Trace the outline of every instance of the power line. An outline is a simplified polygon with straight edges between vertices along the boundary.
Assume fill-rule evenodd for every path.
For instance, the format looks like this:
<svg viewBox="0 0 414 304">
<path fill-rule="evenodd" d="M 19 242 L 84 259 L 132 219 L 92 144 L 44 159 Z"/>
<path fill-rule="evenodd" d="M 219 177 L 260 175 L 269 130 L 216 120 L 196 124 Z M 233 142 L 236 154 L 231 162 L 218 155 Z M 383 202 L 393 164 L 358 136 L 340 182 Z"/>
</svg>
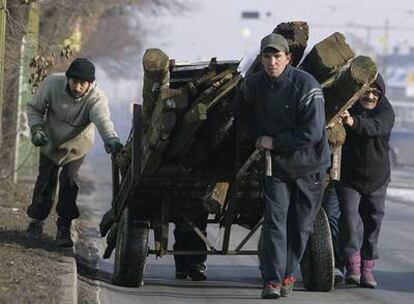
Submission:
<svg viewBox="0 0 414 304">
<path fill-rule="evenodd" d="M 355 29 L 372 30 L 379 30 L 400 31 L 414 31 L 414 27 L 403 26 L 381 25 L 374 25 L 364 24 L 352 22 L 349 22 L 345 24 L 327 23 L 311 23 L 309 24 L 313 27 L 328 28 L 351 28 Z"/>
</svg>

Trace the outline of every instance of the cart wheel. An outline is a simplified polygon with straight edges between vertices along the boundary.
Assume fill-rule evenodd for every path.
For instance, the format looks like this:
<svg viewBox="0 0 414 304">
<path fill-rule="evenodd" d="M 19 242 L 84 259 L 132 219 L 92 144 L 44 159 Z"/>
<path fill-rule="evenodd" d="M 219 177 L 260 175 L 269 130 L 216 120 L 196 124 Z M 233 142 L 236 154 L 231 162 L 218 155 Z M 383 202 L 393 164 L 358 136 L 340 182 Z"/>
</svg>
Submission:
<svg viewBox="0 0 414 304">
<path fill-rule="evenodd" d="M 126 207 L 123 212 L 121 217 L 119 223 L 115 253 L 115 261 L 113 277 L 113 283 L 120 286 L 139 287 L 143 285 L 143 280 L 146 258 L 148 254 L 148 244 L 149 224 L 144 223 L 141 221 L 136 221 L 131 214 L 128 207 Z"/>
<path fill-rule="evenodd" d="M 332 242 L 328 219 L 323 208 L 320 208 L 315 221 L 314 230 L 310 237 L 303 257 L 301 263 L 301 269 L 304 286 L 307 290 L 314 291 L 329 291 L 333 289 L 334 283 L 334 255 Z"/>
</svg>

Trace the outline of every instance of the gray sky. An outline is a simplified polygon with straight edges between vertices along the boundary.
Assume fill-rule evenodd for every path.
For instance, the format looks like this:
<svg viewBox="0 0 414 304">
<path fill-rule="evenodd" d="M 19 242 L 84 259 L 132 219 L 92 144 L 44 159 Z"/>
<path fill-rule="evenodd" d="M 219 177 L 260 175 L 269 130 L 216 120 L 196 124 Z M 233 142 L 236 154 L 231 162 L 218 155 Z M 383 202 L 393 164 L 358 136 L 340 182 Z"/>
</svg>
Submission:
<svg viewBox="0 0 414 304">
<path fill-rule="evenodd" d="M 370 36 L 367 36 L 367 26 L 376 27 L 383 27 L 388 19 L 390 27 L 400 27 L 409 28 L 413 30 L 390 30 L 388 47 L 390 51 L 395 44 L 401 45 L 403 50 L 409 46 L 414 46 L 414 0 L 397 0 L 382 2 L 371 0 L 295 0 L 291 1 L 261 0 L 184 0 L 191 5 L 191 10 L 183 13 L 172 14 L 163 12 L 156 16 L 145 13 L 139 16 L 147 36 L 142 53 L 130 64 L 142 71 L 141 57 L 146 48 L 155 47 L 160 48 L 172 58 L 181 61 L 208 60 L 213 57 L 220 59 L 246 59 L 256 54 L 261 37 L 271 32 L 275 26 L 281 22 L 298 20 L 307 21 L 310 27 L 310 38 L 308 50 L 317 42 L 336 31 L 344 33 L 348 40 L 351 34 L 357 37 L 363 42 L 369 41 L 379 54 L 383 53 L 385 44 L 383 42 L 384 30 L 372 28 Z M 131 102 L 141 101 L 142 78 L 128 80 L 122 79 L 111 79 L 98 67 L 97 76 L 99 83 L 108 94 L 116 124 L 122 138 L 126 138 L 130 127 L 129 110 Z M 246 10 L 258 11 L 261 15 L 259 20 L 241 20 L 241 12 Z M 349 22 L 355 23 L 353 27 Z M 357 24 L 364 26 L 358 28 Z"/>
<path fill-rule="evenodd" d="M 272 31 L 275 26 L 281 22 L 298 20 L 307 21 L 310 27 L 310 46 L 336 31 L 355 35 L 363 42 L 368 42 L 380 53 L 384 53 L 386 45 L 390 51 L 394 45 L 400 45 L 403 50 L 409 46 L 414 46 L 414 1 L 408 0 L 381 1 L 375 0 L 296 0 L 292 1 L 256 0 L 186 0 L 193 8 L 188 12 L 172 16 L 167 13 L 159 16 L 151 17 L 145 16 L 146 23 L 151 25 L 150 38 L 147 42 L 147 47 L 158 47 L 167 52 L 170 57 L 179 60 L 187 60 L 208 59 L 213 56 L 228 59 L 234 59 L 247 56 L 256 50 L 261 37 Z M 241 20 L 241 14 L 242 10 L 251 10 L 260 12 L 260 20 Z M 388 44 L 386 44 L 384 27 L 388 19 L 390 25 Z M 401 27 L 401 29 L 391 29 L 395 27 Z"/>
</svg>

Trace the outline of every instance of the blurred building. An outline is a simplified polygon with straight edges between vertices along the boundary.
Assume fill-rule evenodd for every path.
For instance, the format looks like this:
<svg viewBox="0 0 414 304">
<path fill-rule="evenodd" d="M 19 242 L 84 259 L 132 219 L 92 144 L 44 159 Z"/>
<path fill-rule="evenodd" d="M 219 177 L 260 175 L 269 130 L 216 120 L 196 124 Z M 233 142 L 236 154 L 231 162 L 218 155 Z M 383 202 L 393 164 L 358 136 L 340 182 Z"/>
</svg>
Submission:
<svg viewBox="0 0 414 304">
<path fill-rule="evenodd" d="M 377 55 L 377 62 L 380 69 L 383 73 L 385 77 L 388 91 L 387 94 L 391 100 L 414 102 L 414 47 L 409 47 L 408 50 L 401 50 L 396 47 L 389 55 Z"/>
</svg>

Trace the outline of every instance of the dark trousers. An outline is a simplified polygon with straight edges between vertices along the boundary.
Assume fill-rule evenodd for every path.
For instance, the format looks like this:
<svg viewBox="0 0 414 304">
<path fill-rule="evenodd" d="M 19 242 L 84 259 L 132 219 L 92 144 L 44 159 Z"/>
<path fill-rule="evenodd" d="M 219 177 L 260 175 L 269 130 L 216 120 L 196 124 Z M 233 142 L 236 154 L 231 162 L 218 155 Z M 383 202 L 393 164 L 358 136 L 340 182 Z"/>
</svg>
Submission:
<svg viewBox="0 0 414 304">
<path fill-rule="evenodd" d="M 326 188 L 323 197 L 322 206 L 328 218 L 333 246 L 335 259 L 335 267 L 342 270 L 343 264 L 341 257 L 339 246 L 339 224 L 340 210 L 339 201 L 336 192 L 336 181 L 331 181 Z"/>
<path fill-rule="evenodd" d="M 283 279 L 286 275 L 292 275 L 297 268 L 305 250 L 309 236 L 312 233 L 316 216 L 321 204 L 323 193 L 324 172 L 319 173 L 295 179 L 283 179 L 275 177 L 265 177 L 264 184 L 264 221 L 262 229 L 263 245 L 263 253 L 261 261 L 261 268 L 263 277 L 265 282 L 281 283 Z"/>
<path fill-rule="evenodd" d="M 43 154 L 40 153 L 38 176 L 35 185 L 32 198 L 32 201 L 27 210 L 27 213 L 30 218 L 42 220 L 46 219 L 50 213 L 54 203 L 57 185 L 59 178 L 59 190 L 58 199 L 56 207 L 56 211 L 59 217 L 57 226 L 70 225 L 71 221 L 79 216 L 79 211 L 76 202 L 79 187 L 77 183 L 78 172 L 84 160 L 84 157 L 73 161 L 63 166 L 59 175 L 59 171 L 60 167 Z"/>
<path fill-rule="evenodd" d="M 345 257 L 351 256 L 354 253 L 360 251 L 362 259 L 371 260 L 378 258 L 378 240 L 385 209 L 385 200 L 388 183 L 378 189 L 368 194 L 362 194 L 352 188 L 342 184 L 338 184 L 337 189 L 337 193 L 340 204 L 341 211 L 340 222 L 340 243 L 342 252 Z"/>
<path fill-rule="evenodd" d="M 204 251 L 208 249 L 205 243 L 188 224 L 184 222 L 175 223 L 174 235 L 175 239 L 174 250 L 191 250 Z M 175 265 L 177 271 L 185 272 L 189 272 L 192 267 L 196 268 L 202 264 L 204 264 L 208 256 L 204 254 L 198 254 L 196 255 L 174 255 Z M 208 213 L 196 217 L 192 219 L 192 222 L 202 231 L 204 235 L 207 235 L 206 230 Z"/>
</svg>

